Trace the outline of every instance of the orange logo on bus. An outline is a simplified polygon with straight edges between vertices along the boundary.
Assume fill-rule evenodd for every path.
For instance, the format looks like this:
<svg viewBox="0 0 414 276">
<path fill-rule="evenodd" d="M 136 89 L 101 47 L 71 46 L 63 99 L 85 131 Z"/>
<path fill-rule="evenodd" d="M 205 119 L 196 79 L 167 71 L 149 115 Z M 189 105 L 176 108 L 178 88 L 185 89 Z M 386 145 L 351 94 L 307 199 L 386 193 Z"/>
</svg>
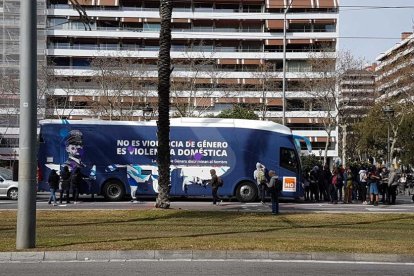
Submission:
<svg viewBox="0 0 414 276">
<path fill-rule="evenodd" d="M 296 192 L 296 177 L 283 177 L 283 191 L 286 192 Z"/>
</svg>

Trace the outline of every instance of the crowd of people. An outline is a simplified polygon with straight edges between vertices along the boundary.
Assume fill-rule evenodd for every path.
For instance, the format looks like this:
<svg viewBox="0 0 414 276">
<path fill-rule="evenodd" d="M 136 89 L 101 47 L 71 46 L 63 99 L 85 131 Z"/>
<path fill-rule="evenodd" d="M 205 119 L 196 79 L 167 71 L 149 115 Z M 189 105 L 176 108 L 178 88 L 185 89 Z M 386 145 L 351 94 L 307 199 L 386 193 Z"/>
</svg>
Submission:
<svg viewBox="0 0 414 276">
<path fill-rule="evenodd" d="M 76 168 L 71 174 L 68 167 L 69 166 L 64 166 L 59 175 L 55 170 L 51 170 L 48 180 L 50 191 L 50 196 L 48 202 L 49 206 L 53 202 L 54 207 L 58 205 L 57 201 L 56 192 L 60 192 L 59 204 L 62 204 L 64 197 L 68 205 L 70 202 L 70 191 L 72 191 L 72 199 L 75 205 L 78 203 L 79 197 L 79 188 L 82 182 L 83 175 L 80 170 L 80 168 Z"/>
<path fill-rule="evenodd" d="M 406 173 L 397 173 L 394 168 L 388 169 L 384 166 L 372 166 L 356 168 L 346 167 L 335 167 L 331 171 L 327 165 L 323 167 L 315 166 L 310 170 L 304 172 L 303 179 L 304 197 L 305 201 L 315 202 L 326 201 L 335 204 L 342 202 L 345 204 L 349 204 L 361 202 L 364 204 L 378 205 L 381 201 L 382 204 L 395 204 L 398 188 L 403 193 L 408 186 L 409 179 Z M 50 196 L 47 204 L 58 205 L 57 201 L 56 193 L 60 192 L 59 204 L 62 204 L 64 199 L 68 205 L 72 199 L 75 204 L 79 201 L 79 188 L 82 182 L 84 176 L 81 172 L 79 167 L 76 167 L 71 174 L 68 166 L 64 166 L 62 170 L 59 174 L 55 170 L 51 170 L 48 180 L 50 191 Z M 264 165 L 257 163 L 253 176 L 257 183 L 260 199 L 263 205 L 265 201 L 266 194 L 270 194 L 272 201 L 272 214 L 279 214 L 279 194 L 282 189 L 281 182 L 274 171 L 268 171 L 266 177 Z M 223 201 L 218 197 L 218 190 L 223 184 L 223 180 L 217 176 L 214 169 L 210 171 L 211 177 L 213 204 L 219 204 Z M 412 200 L 414 203 L 414 194 L 408 194 L 412 196 Z M 72 191 L 72 197 L 70 197 L 70 191 Z"/>
<path fill-rule="evenodd" d="M 388 169 L 384 166 L 376 165 L 378 166 L 372 166 L 356 168 L 346 167 L 336 167 L 331 171 L 327 165 L 322 168 L 318 166 L 314 166 L 311 170 L 304 173 L 304 184 L 305 201 L 317 202 L 322 201 L 328 201 L 333 204 L 340 202 L 347 204 L 361 202 L 364 204 L 378 205 L 381 201 L 382 204 L 396 204 L 397 188 L 401 187 L 405 188 L 407 179 L 405 174 L 398 174 L 394 168 Z"/>
</svg>

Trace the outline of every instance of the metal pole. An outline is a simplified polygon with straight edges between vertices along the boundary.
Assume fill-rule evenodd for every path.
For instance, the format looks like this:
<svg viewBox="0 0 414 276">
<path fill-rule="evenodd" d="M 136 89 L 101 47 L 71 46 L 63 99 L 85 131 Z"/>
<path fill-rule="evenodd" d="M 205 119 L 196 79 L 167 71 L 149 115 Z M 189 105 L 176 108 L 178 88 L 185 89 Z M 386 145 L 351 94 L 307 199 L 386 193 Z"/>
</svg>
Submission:
<svg viewBox="0 0 414 276">
<path fill-rule="evenodd" d="M 284 16 L 283 39 L 283 71 L 282 90 L 282 103 L 283 113 L 282 124 L 285 125 L 286 123 L 286 94 L 285 96 L 286 90 L 286 19 L 288 7 L 284 10 Z"/>
<path fill-rule="evenodd" d="M 387 167 L 390 167 L 390 123 L 388 123 L 388 127 L 387 142 Z"/>
<path fill-rule="evenodd" d="M 20 71 L 20 124 L 19 147 L 19 192 L 18 203 L 17 224 L 16 247 L 18 249 L 35 248 L 36 224 L 36 161 L 37 107 L 37 47 L 36 24 L 37 26 L 36 13 L 37 6 L 36 0 L 25 0 L 20 2 Z"/>
<path fill-rule="evenodd" d="M 287 13 L 289 9 L 293 2 L 293 0 L 291 0 L 286 8 L 285 7 L 284 14 L 284 19 L 283 24 L 284 22 L 283 31 L 283 71 L 282 90 L 282 105 L 283 113 L 282 124 L 286 126 L 286 34 L 287 30 L 286 29 L 287 17 Z"/>
</svg>

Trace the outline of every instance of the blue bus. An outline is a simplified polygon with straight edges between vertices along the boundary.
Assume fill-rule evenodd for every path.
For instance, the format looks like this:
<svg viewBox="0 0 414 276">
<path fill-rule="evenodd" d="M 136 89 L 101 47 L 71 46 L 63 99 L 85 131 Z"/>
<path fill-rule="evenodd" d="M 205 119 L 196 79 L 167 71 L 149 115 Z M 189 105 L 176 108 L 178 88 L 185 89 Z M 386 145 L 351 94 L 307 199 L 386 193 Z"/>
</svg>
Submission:
<svg viewBox="0 0 414 276">
<path fill-rule="evenodd" d="M 200 118 L 178 118 L 171 120 L 170 140 L 171 156 L 171 179 L 170 196 L 175 197 L 211 197 L 210 170 L 214 168 L 225 184 L 218 190 L 221 197 L 234 197 L 243 202 L 255 201 L 258 196 L 258 188 L 253 176 L 258 161 L 269 170 L 274 170 L 283 182 L 282 197 L 297 198 L 303 196 L 302 180 L 298 142 L 302 137 L 294 136 L 289 128 L 273 122 L 235 119 Z M 158 189 L 158 167 L 156 162 L 157 148 L 157 130 L 156 121 L 134 122 L 90 120 L 75 121 L 63 120 L 42 120 L 40 126 L 38 159 L 39 171 L 39 190 L 48 190 L 47 179 L 51 169 L 61 171 L 63 166 L 68 166 L 70 171 L 79 167 L 86 180 L 79 193 L 103 195 L 107 200 L 114 201 L 121 200 L 132 191 L 138 196 L 156 196 Z"/>
</svg>

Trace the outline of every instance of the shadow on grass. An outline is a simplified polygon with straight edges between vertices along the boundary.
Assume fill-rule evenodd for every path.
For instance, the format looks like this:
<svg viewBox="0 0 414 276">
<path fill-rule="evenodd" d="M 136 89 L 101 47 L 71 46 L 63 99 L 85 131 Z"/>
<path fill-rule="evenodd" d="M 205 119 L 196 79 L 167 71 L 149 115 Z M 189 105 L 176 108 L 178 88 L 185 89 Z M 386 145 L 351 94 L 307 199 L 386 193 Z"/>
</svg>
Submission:
<svg viewBox="0 0 414 276">
<path fill-rule="evenodd" d="M 253 230 L 231 231 L 218 231 L 210 233 L 188 234 L 169 236 L 157 236 L 138 238 L 119 238 L 113 239 L 107 238 L 93 241 L 75 242 L 62 243 L 62 244 L 50 246 L 44 246 L 48 248 L 56 248 L 68 246 L 85 245 L 104 243 L 130 242 L 140 240 L 140 241 L 151 240 L 155 240 L 177 238 L 196 238 L 213 236 L 217 237 L 226 235 L 245 234 L 261 234 L 286 230 L 303 229 L 315 229 L 332 228 L 350 226 L 365 225 L 378 224 L 386 222 L 392 222 L 406 220 L 413 220 L 412 216 L 407 217 L 402 215 L 398 217 L 368 221 L 355 222 L 351 223 L 327 223 L 311 225 L 303 225 L 292 220 L 283 215 L 281 215 L 276 217 L 288 226 L 281 226 L 273 227 L 263 226 L 267 229 Z M 108 223 L 112 224 L 142 221 L 152 221 L 162 219 L 200 218 L 201 217 L 199 212 L 187 212 L 189 213 L 179 214 L 173 213 L 168 216 L 164 216 L 161 218 L 147 218 L 115 221 L 94 223 L 88 223 L 92 225 L 100 225 Z M 86 224 L 69 224 L 65 226 L 82 226 Z M 234 218 L 237 214 L 228 215 L 223 217 Z M 201 227 L 204 224 L 197 224 L 197 227 Z M 209 215 L 213 218 L 217 219 L 217 215 L 213 216 Z M 195 224 L 188 224 L 189 228 Z M 223 226 L 222 224 L 218 224 L 217 227 Z M 205 224 L 205 226 L 211 226 L 211 224 Z M 182 226 L 185 224 L 178 224 L 178 226 Z M 202 215 L 206 215 L 204 211 Z M 170 226 L 172 224 L 166 224 Z"/>
</svg>

